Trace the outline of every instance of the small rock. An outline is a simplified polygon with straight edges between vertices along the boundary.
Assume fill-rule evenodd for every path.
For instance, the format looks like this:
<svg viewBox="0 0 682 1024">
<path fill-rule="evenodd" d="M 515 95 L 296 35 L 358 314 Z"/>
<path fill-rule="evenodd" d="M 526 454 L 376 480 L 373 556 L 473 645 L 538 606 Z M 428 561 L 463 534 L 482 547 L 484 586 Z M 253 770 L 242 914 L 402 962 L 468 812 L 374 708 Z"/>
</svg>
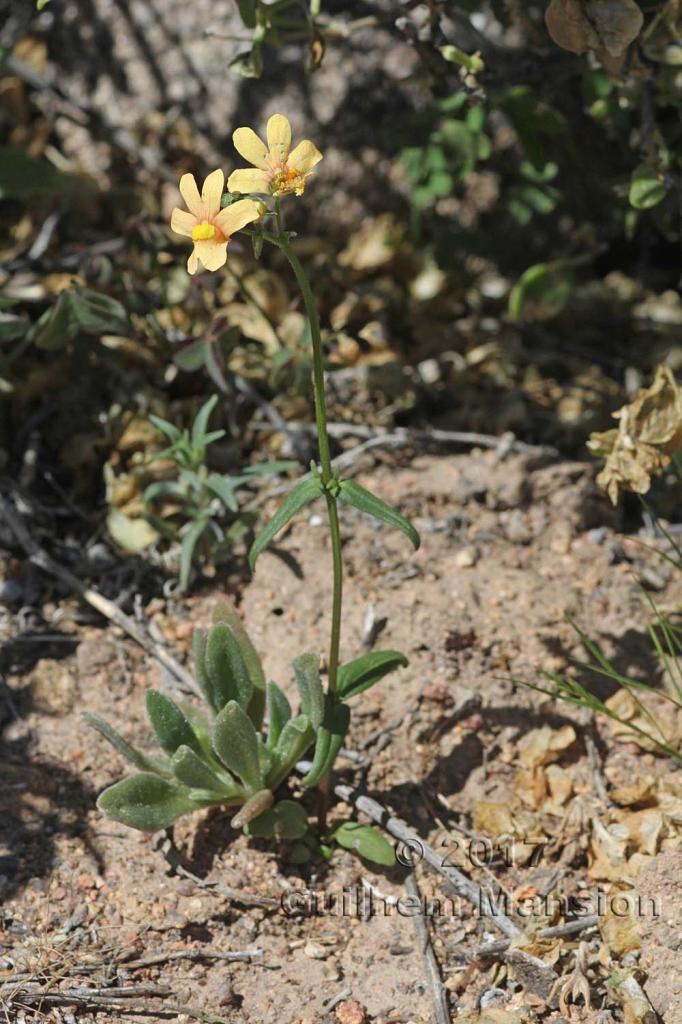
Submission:
<svg viewBox="0 0 682 1024">
<path fill-rule="evenodd" d="M 478 549 L 474 546 L 466 546 L 458 551 L 455 556 L 455 565 L 459 568 L 469 568 L 475 566 L 478 560 Z"/>
<path fill-rule="evenodd" d="M 417 370 L 423 383 L 427 385 L 434 385 L 441 379 L 441 370 L 440 365 L 437 360 L 432 358 L 423 361 L 418 364 Z"/>
<path fill-rule="evenodd" d="M 177 895 L 188 897 L 194 895 L 197 887 L 194 882 L 189 879 L 183 879 L 178 884 L 176 888 Z"/>
<path fill-rule="evenodd" d="M 432 682 L 425 685 L 422 692 L 424 699 L 437 703 L 446 704 L 452 704 L 452 696 L 446 688 L 441 684 L 436 682 Z"/>
<path fill-rule="evenodd" d="M 338 1005 L 335 1010 L 335 1015 L 340 1024 L 365 1024 L 367 1019 L 365 1007 L 358 1000 L 345 1000 Z"/>
<path fill-rule="evenodd" d="M 309 958 L 318 960 L 322 960 L 326 959 L 328 952 L 325 948 L 318 943 L 309 940 L 304 947 L 303 952 Z"/>
</svg>

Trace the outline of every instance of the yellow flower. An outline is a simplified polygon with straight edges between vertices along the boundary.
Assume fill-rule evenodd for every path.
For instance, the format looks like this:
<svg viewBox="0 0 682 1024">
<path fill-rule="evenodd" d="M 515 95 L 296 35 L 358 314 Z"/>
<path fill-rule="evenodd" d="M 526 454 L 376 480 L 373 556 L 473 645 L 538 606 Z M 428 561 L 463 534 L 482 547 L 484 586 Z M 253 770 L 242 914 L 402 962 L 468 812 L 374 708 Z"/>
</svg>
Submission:
<svg viewBox="0 0 682 1024">
<path fill-rule="evenodd" d="M 171 230 L 192 239 L 194 246 L 187 265 L 188 273 L 193 274 L 197 271 L 199 260 L 205 270 L 216 271 L 225 264 L 227 257 L 227 247 L 231 236 L 247 224 L 256 221 L 261 215 L 260 204 L 248 199 L 240 200 L 221 210 L 221 200 L 224 189 L 224 173 L 219 169 L 209 174 L 205 180 L 200 194 L 193 174 L 182 175 L 179 188 L 189 211 L 176 208 L 172 211 Z"/>
<path fill-rule="evenodd" d="M 322 159 L 322 155 L 310 140 L 303 140 L 291 151 L 291 127 L 287 117 L 277 113 L 268 120 L 266 131 L 267 146 L 251 128 L 239 127 L 233 134 L 233 142 L 238 152 L 257 169 L 240 169 L 233 172 L 228 179 L 228 191 L 242 193 L 256 193 L 279 196 L 293 193 L 299 196 L 303 194 L 306 182 L 312 172 L 312 168 Z"/>
</svg>

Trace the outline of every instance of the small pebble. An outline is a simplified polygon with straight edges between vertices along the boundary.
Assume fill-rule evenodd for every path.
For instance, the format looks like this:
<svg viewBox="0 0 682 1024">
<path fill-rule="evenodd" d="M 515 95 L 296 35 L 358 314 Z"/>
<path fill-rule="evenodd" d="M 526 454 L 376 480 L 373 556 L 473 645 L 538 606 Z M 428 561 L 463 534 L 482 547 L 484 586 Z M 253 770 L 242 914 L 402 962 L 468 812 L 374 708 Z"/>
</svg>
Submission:
<svg viewBox="0 0 682 1024">
<path fill-rule="evenodd" d="M 345 1000 L 338 1005 L 335 1010 L 335 1015 L 340 1024 L 365 1024 L 367 1018 L 364 1006 L 358 1000 Z"/>
<path fill-rule="evenodd" d="M 459 568 L 469 568 L 475 566 L 478 560 L 478 550 L 473 546 L 466 546 L 457 552 L 454 559 L 455 565 Z"/>
<path fill-rule="evenodd" d="M 319 960 L 325 960 L 329 952 L 324 947 L 317 943 L 311 941 L 306 943 L 303 950 L 304 954 L 309 958 Z"/>
</svg>

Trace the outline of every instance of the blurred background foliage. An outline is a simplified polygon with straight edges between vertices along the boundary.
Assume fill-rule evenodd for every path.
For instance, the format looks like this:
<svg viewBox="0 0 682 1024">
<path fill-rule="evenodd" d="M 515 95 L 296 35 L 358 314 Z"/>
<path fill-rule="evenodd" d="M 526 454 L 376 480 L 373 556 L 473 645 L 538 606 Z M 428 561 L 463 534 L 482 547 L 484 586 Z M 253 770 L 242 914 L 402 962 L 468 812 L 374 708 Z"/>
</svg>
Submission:
<svg viewBox="0 0 682 1024">
<path fill-rule="evenodd" d="M 180 174 L 237 166 L 229 135 L 238 124 L 262 125 L 276 109 L 291 117 L 297 136 L 311 136 L 326 155 L 304 197 L 290 204 L 286 212 L 319 296 L 329 361 L 331 418 L 338 423 L 480 431 L 554 445 L 567 455 L 584 457 L 588 433 L 611 426 L 610 413 L 630 398 L 658 362 L 677 370 L 682 359 L 680 277 L 682 138 L 682 0 L 595 0 L 330 3 L 288 1 L 64 0 L 38 5 L 0 0 L 0 252 L 0 472 L 49 518 L 57 507 L 76 534 L 125 546 L 120 518 L 149 525 L 144 492 L 169 476 L 158 418 L 188 430 L 210 395 L 222 394 L 205 429 L 224 431 L 205 451 L 207 474 L 238 477 L 245 465 L 291 458 L 306 467 L 312 453 L 308 433 L 285 426 L 308 418 L 308 332 L 287 273 L 275 253 L 258 263 L 245 240 L 234 242 L 226 273 L 189 278 L 184 246 L 167 228 Z M 159 507 L 165 488 L 155 488 L 155 523 L 172 521 L 176 509 Z M 242 517 L 222 504 L 220 538 Z M 163 566 L 165 549 L 152 528 L 148 552 Z"/>
</svg>

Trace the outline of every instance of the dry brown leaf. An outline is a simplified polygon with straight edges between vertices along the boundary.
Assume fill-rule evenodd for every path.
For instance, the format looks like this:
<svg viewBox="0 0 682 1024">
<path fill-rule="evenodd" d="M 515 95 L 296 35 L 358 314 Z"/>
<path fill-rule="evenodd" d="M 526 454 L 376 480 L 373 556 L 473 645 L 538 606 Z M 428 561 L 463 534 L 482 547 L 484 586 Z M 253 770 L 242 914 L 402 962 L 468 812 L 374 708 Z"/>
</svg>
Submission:
<svg viewBox="0 0 682 1024">
<path fill-rule="evenodd" d="M 660 752 L 652 737 L 679 749 L 682 738 L 682 712 L 673 707 L 654 693 L 644 693 L 636 700 L 628 690 L 620 689 L 604 703 L 618 718 L 609 718 L 606 724 L 613 737 L 620 742 L 633 742 L 643 749 L 652 752 Z"/>
<path fill-rule="evenodd" d="M 400 233 L 392 214 L 382 214 L 378 217 L 365 219 L 358 230 L 353 233 L 346 248 L 339 254 L 338 264 L 360 272 L 373 271 L 391 262 L 395 256 L 400 243 Z"/>
<path fill-rule="evenodd" d="M 611 801 L 621 807 L 630 807 L 655 802 L 656 797 L 655 780 L 651 777 L 644 777 L 627 786 L 617 787 L 610 792 Z"/>
<path fill-rule="evenodd" d="M 561 754 L 575 742 L 576 734 L 573 726 L 567 725 L 555 730 L 547 724 L 526 734 L 519 743 L 519 759 L 522 764 L 531 768 L 549 764 L 559 758 Z"/>
<path fill-rule="evenodd" d="M 548 791 L 547 779 L 544 771 L 541 767 L 520 769 L 515 779 L 515 791 L 519 798 L 528 806 L 537 809 L 543 805 L 547 797 Z"/>
<path fill-rule="evenodd" d="M 595 28 L 601 44 L 611 57 L 620 57 L 639 34 L 643 24 L 643 13 L 634 0 L 586 0 L 585 8 L 588 19 Z"/>
<path fill-rule="evenodd" d="M 567 771 L 556 765 L 550 765 L 546 768 L 545 773 L 549 790 L 551 806 L 550 809 L 563 807 L 567 803 L 573 792 L 573 780 Z"/>
<path fill-rule="evenodd" d="M 632 41 L 639 35 L 643 22 L 643 15 L 634 0 L 552 0 L 545 14 L 547 29 L 553 41 L 563 48 L 577 54 L 593 49 L 610 70 L 618 72 L 620 64 L 611 65 L 611 60 L 621 58 Z"/>
<path fill-rule="evenodd" d="M 589 49 L 597 49 L 600 44 L 596 31 L 587 18 L 583 3 L 579 0 L 552 0 L 545 14 L 545 20 L 548 31 L 553 41 L 559 46 L 579 55 Z"/>
<path fill-rule="evenodd" d="M 609 893 L 604 914 L 600 919 L 599 926 L 600 932 L 612 955 L 619 958 L 640 947 L 641 938 L 638 928 L 636 914 L 636 893 L 632 890 L 627 890 L 612 888 Z"/>
<path fill-rule="evenodd" d="M 641 494 L 646 493 L 651 485 L 651 477 L 662 472 L 682 445 L 682 396 L 671 369 L 660 364 L 656 369 L 652 386 L 640 390 L 633 402 L 613 414 L 620 421 L 617 429 L 591 435 L 588 446 L 593 453 L 606 455 L 606 464 L 596 480 L 607 493 L 613 504 L 617 503 L 621 487 Z"/>
<path fill-rule="evenodd" d="M 589 872 L 590 878 L 609 881 L 623 881 L 624 872 L 630 835 L 627 826 L 616 823 L 605 825 L 597 818 L 592 820 L 592 833 L 590 839 L 589 857 L 590 863 Z"/>
</svg>

